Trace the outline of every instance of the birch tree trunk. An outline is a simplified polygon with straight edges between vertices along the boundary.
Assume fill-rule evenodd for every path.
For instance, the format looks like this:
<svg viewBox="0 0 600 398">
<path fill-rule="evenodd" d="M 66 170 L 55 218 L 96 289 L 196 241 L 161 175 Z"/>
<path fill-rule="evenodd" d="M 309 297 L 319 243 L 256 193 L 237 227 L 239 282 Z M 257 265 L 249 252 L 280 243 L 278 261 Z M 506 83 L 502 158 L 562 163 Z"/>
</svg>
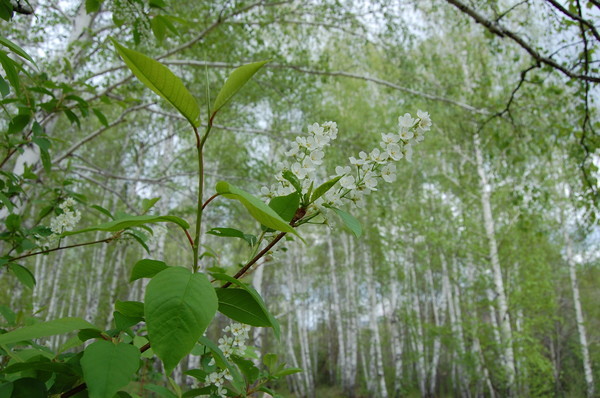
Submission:
<svg viewBox="0 0 600 398">
<path fill-rule="evenodd" d="M 359 309 L 356 290 L 357 288 L 354 264 L 354 251 L 347 235 L 342 235 L 341 240 L 345 256 L 346 295 L 344 300 L 346 317 L 346 336 L 345 343 L 347 347 L 345 363 L 347 368 L 343 371 L 345 390 L 349 397 L 354 397 L 357 389 L 357 383 L 356 381 L 358 369 L 358 329 L 358 323 Z"/>
<path fill-rule="evenodd" d="M 421 309 L 419 301 L 419 290 L 417 284 L 415 269 L 414 259 L 411 259 L 407 264 L 409 280 L 412 289 L 410 293 L 412 301 L 412 317 L 410 317 L 413 331 L 412 336 L 412 345 L 417 357 L 415 365 L 416 367 L 417 380 L 420 392 L 423 397 L 427 396 L 427 376 L 425 363 L 424 334 L 422 324 L 422 318 Z"/>
<path fill-rule="evenodd" d="M 337 366 L 340 372 L 344 372 L 346 368 L 346 346 L 344 336 L 344 329 L 342 325 L 342 314 L 337 275 L 341 268 L 340 263 L 336 264 L 336 262 L 331 232 L 329 232 L 327 241 L 328 249 L 328 256 L 330 287 L 332 297 L 331 304 L 331 312 L 334 319 L 338 347 Z M 341 380 L 342 387 L 346 389 L 347 387 L 345 378 L 342 375 Z"/>
<path fill-rule="evenodd" d="M 513 396 L 516 394 L 515 387 L 515 378 L 516 374 L 515 367 L 512 337 L 512 332 L 510 316 L 508 309 L 508 305 L 499 258 L 496 240 L 495 227 L 491 206 L 491 187 L 484 165 L 479 136 L 475 134 L 474 142 L 477 170 L 480 180 L 480 190 L 481 202 L 483 213 L 484 225 L 489 247 L 489 257 L 491 262 L 496 299 L 499 313 L 499 321 L 502 339 L 503 355 L 503 361 L 506 373 L 506 380 L 507 396 Z"/>
<path fill-rule="evenodd" d="M 398 281 L 398 276 L 396 270 L 399 265 L 399 258 L 393 258 L 391 262 L 392 266 L 389 267 L 390 295 L 389 299 L 390 303 L 389 317 L 390 321 L 390 333 L 392 356 L 392 360 L 394 368 L 394 376 L 393 397 L 399 397 L 402 389 L 402 382 L 403 374 L 402 369 L 403 363 L 402 359 L 403 349 L 403 326 L 399 319 L 398 312 L 400 292 L 400 287 Z"/>
<path fill-rule="evenodd" d="M 595 392 L 593 375 L 589 352 L 589 348 L 588 343 L 580 297 L 576 268 L 576 265 L 573 259 L 573 253 L 571 240 L 566 230 L 563 228 L 563 232 L 566 248 L 566 258 L 569 269 L 569 275 L 570 279 L 578 333 L 581 350 L 586 386 L 586 392 L 588 397 L 593 397 Z"/>
<path fill-rule="evenodd" d="M 441 328 L 445 322 L 445 315 L 447 303 L 446 296 L 442 293 L 438 299 L 431 269 L 429 266 L 426 272 L 426 278 L 430 287 L 432 307 L 436 328 Z M 429 396 L 435 396 L 437 377 L 437 371 L 440 359 L 441 351 L 441 336 L 438 332 L 434 339 L 429 374 Z"/>
</svg>

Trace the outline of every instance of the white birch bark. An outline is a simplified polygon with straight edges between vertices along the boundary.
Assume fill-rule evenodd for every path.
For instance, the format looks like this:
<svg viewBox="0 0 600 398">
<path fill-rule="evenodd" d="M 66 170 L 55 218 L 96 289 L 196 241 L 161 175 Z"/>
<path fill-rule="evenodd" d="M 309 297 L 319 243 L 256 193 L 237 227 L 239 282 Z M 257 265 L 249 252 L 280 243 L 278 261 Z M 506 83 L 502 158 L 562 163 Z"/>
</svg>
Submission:
<svg viewBox="0 0 600 398">
<path fill-rule="evenodd" d="M 445 315 L 447 303 L 446 296 L 442 293 L 438 299 L 437 291 L 434 282 L 431 267 L 428 267 L 426 273 L 426 278 L 430 287 L 432 307 L 435 325 L 439 330 L 445 322 Z M 437 371 L 440 359 L 441 351 L 441 335 L 437 334 L 434 338 L 429 373 L 429 396 L 436 396 L 435 392 L 437 379 Z"/>
<path fill-rule="evenodd" d="M 417 359 L 415 364 L 418 384 L 422 397 L 427 395 L 427 377 L 425 361 L 424 336 L 421 320 L 422 318 L 419 300 L 418 287 L 416 281 L 415 265 L 412 260 L 407 262 L 408 273 L 411 286 L 412 311 L 413 313 L 411 325 L 413 330 L 411 342 L 413 347 L 413 350 L 416 351 Z"/>
<path fill-rule="evenodd" d="M 588 343 L 580 297 L 575 261 L 573 259 L 573 253 L 571 240 L 566 230 L 563 230 L 566 248 L 566 260 L 569 267 L 569 274 L 573 299 L 578 333 L 583 364 L 585 381 L 586 383 L 586 392 L 588 397 L 593 397 L 595 392 L 592 367 L 590 359 Z"/>
<path fill-rule="evenodd" d="M 376 281 L 373 272 L 373 268 L 369 254 L 369 250 L 365 247 L 363 248 L 364 260 L 364 267 L 366 275 L 366 281 L 370 304 L 369 313 L 369 321 L 372 334 L 372 341 L 371 343 L 374 348 L 375 357 L 370 359 L 375 363 L 375 379 L 377 382 L 377 386 L 378 396 L 384 398 L 388 398 L 388 391 L 385 381 L 385 377 L 383 363 L 382 344 L 379 330 L 378 317 L 377 315 L 378 301 L 376 293 Z"/>
<path fill-rule="evenodd" d="M 399 258 L 392 258 L 392 264 L 389 268 L 390 294 L 389 298 L 390 302 L 389 318 L 390 320 L 390 336 L 391 342 L 392 358 L 394 369 L 394 379 L 393 396 L 396 397 L 400 395 L 402 387 L 402 382 L 403 374 L 402 370 L 403 364 L 402 358 L 403 350 L 403 326 L 399 319 L 398 312 L 400 292 L 400 287 L 398 281 L 398 276 L 396 273 L 397 266 L 399 266 Z"/>
<path fill-rule="evenodd" d="M 344 252 L 345 265 L 346 293 L 344 301 L 346 317 L 346 337 L 345 342 L 347 347 L 345 363 L 347 368 L 343 371 L 345 391 L 349 397 L 354 397 L 357 387 L 356 383 L 358 368 L 358 353 L 359 349 L 358 344 L 358 320 L 359 312 L 357 295 L 356 291 L 357 287 L 354 264 L 354 251 L 347 235 L 342 235 L 341 240 Z"/>
<path fill-rule="evenodd" d="M 341 268 L 341 264 L 336 261 L 331 232 L 329 232 L 327 241 L 328 249 L 328 256 L 329 272 L 331 295 L 331 311 L 334 321 L 337 340 L 338 350 L 337 367 L 340 372 L 344 372 L 346 368 L 346 345 L 344 337 L 344 329 L 342 323 L 342 315 L 337 275 Z M 344 377 L 341 377 L 342 387 L 346 388 Z"/>
<path fill-rule="evenodd" d="M 516 375 L 514 357 L 512 337 L 512 330 L 508 305 L 499 258 L 496 240 L 495 227 L 491 206 L 491 188 L 485 168 L 479 136 L 475 134 L 474 142 L 477 170 L 480 180 L 480 190 L 481 202 L 483 213 L 484 225 L 489 247 L 489 257 L 491 262 L 496 300 L 498 307 L 500 329 L 502 338 L 503 356 L 507 380 L 506 386 L 508 396 L 515 396 L 515 379 Z"/>
</svg>

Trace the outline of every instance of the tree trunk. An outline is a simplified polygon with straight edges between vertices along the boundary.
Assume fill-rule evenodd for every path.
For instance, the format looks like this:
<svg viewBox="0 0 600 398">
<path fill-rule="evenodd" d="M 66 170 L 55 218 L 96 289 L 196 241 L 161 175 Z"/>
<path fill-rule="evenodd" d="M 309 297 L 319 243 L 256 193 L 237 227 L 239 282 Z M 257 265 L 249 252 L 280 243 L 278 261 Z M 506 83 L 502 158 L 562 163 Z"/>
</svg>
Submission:
<svg viewBox="0 0 600 398">
<path fill-rule="evenodd" d="M 496 240 L 495 227 L 491 206 L 491 188 L 486 171 L 481 150 L 479 136 L 475 134 L 474 139 L 474 144 L 476 159 L 477 171 L 480 178 L 480 190 L 485 230 L 489 247 L 489 257 L 491 262 L 496 299 L 499 314 L 499 319 L 502 341 L 503 353 L 502 357 L 506 374 L 506 388 L 507 396 L 513 396 L 516 394 L 515 387 L 515 379 L 516 373 L 515 368 L 510 315 L 508 309 L 508 305 L 499 258 Z"/>
<path fill-rule="evenodd" d="M 564 240 L 565 238 L 567 263 L 569 267 L 569 275 L 570 279 L 578 333 L 579 337 L 582 358 L 586 385 L 586 392 L 588 397 L 594 397 L 594 384 L 592 368 L 589 353 L 589 347 L 588 345 L 583 313 L 581 303 L 576 269 L 576 265 L 573 259 L 572 244 L 568 233 L 563 229 Z"/>
</svg>

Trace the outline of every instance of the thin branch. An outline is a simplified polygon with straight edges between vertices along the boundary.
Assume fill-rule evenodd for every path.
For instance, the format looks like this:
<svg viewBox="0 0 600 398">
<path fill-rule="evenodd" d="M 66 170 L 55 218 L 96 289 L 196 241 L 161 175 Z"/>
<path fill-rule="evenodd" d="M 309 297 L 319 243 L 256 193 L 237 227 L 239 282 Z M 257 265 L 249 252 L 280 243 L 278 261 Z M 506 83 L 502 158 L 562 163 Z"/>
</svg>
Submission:
<svg viewBox="0 0 600 398">
<path fill-rule="evenodd" d="M 232 278 L 238 279 L 245 275 L 248 270 L 261 258 L 270 251 L 272 247 L 276 245 L 286 234 L 286 232 L 281 232 L 262 250 L 255 256 L 239 271 Z M 289 224 L 292 227 L 296 226 L 297 222 L 302 219 L 306 213 L 306 209 L 300 207 Z M 221 288 L 226 288 L 230 286 L 232 282 L 226 282 Z"/>
<path fill-rule="evenodd" d="M 544 56 L 534 49 L 533 47 L 517 34 L 490 20 L 483 16 L 473 9 L 458 0 L 445 0 L 449 3 L 453 5 L 462 12 L 468 15 L 478 23 L 484 26 L 490 32 L 502 38 L 507 37 L 515 42 L 535 59 L 539 62 L 549 66 L 561 72 L 569 78 L 592 82 L 596 83 L 600 83 L 600 77 L 596 76 L 592 76 L 575 73 L 551 59 Z"/>
<path fill-rule="evenodd" d="M 385 80 L 373 77 L 342 71 L 325 71 L 310 69 L 304 66 L 268 63 L 263 67 L 274 69 L 289 69 L 308 74 L 338 77 L 343 77 L 371 82 L 380 85 L 421 97 L 431 100 L 443 102 L 458 106 L 470 112 L 486 115 L 490 113 L 488 110 L 476 108 L 470 105 L 450 99 L 434 95 L 421 92 L 413 89 L 407 88 Z M 191 60 L 169 60 L 162 63 L 169 65 L 184 65 L 202 67 L 233 68 L 240 65 L 221 62 L 211 62 Z"/>
<path fill-rule="evenodd" d="M 109 187 L 105 184 L 99 181 L 77 171 L 73 171 L 74 173 L 87 180 L 93 183 L 112 193 L 116 196 L 125 204 L 129 211 L 135 214 L 139 213 L 137 209 L 130 205 L 126 197 L 117 191 Z"/>
<path fill-rule="evenodd" d="M 592 33 L 595 38 L 600 41 L 600 35 L 594 25 L 589 21 L 583 18 L 582 18 L 581 14 L 577 15 L 572 13 L 563 7 L 560 3 L 555 0 L 545 0 L 557 9 L 562 13 L 572 19 L 578 21 L 581 25 L 585 25 Z"/>
<path fill-rule="evenodd" d="M 100 240 L 75 244 L 71 245 L 44 250 L 23 255 L 11 258 L 11 259 L 7 261 L 11 262 L 16 261 L 21 259 L 42 254 L 46 254 L 57 251 L 67 249 L 78 247 L 86 246 L 101 243 L 108 243 L 115 239 L 115 236 L 111 236 L 111 237 Z"/>
<path fill-rule="evenodd" d="M 60 155 L 53 159 L 53 163 L 57 164 L 69 156 L 79 148 L 83 145 L 94 139 L 109 129 L 125 121 L 125 117 L 130 113 L 147 107 L 154 103 L 144 104 L 139 105 L 129 108 L 122 113 L 119 117 L 108 125 L 98 129 L 85 137 L 81 140 L 74 144 Z"/>
</svg>

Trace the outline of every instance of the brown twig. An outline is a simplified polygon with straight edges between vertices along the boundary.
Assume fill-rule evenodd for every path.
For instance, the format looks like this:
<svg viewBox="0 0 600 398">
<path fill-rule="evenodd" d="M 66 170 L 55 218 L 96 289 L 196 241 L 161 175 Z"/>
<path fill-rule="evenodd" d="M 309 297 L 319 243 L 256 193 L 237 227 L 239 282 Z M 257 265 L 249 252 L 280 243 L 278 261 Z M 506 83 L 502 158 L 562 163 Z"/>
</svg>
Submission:
<svg viewBox="0 0 600 398">
<path fill-rule="evenodd" d="M 245 275 L 248 270 L 262 257 L 271 250 L 271 248 L 277 244 L 286 234 L 286 232 L 281 232 L 262 250 L 254 257 L 239 271 L 233 277 L 234 279 L 238 279 Z M 298 208 L 293 218 L 288 225 L 294 227 L 299 220 L 306 214 L 306 208 Z M 226 282 L 221 288 L 226 288 L 230 286 L 232 282 Z"/>
<path fill-rule="evenodd" d="M 115 235 L 105 239 L 89 242 L 81 243 L 50 249 L 45 250 L 27 254 L 11 258 L 8 262 L 11 262 L 36 255 L 45 254 L 52 252 L 76 247 L 80 247 L 100 243 L 108 243 L 115 239 Z"/>
</svg>

